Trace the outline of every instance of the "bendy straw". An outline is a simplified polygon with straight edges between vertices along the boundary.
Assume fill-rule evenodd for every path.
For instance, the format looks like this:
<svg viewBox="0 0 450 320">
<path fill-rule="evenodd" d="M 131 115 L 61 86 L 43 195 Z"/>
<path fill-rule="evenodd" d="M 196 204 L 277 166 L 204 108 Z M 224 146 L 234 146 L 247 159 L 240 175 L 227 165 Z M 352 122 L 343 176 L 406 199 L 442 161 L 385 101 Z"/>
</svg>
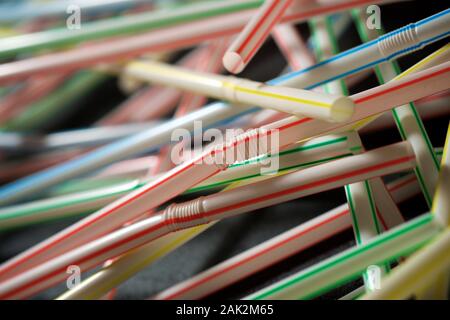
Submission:
<svg viewBox="0 0 450 320">
<path fill-rule="evenodd" d="M 210 268 L 191 278 L 165 290 L 152 299 L 199 299 L 222 288 L 238 281 L 296 253 L 317 243 L 310 241 L 312 234 L 323 233 L 325 238 L 329 237 L 351 226 L 348 206 L 342 205 L 325 213 L 314 219 L 304 223 L 236 256 L 226 260 Z M 63 300 L 68 299 L 96 299 L 155 261 L 163 255 L 167 254 L 180 245 L 190 240 L 194 234 L 196 235 L 206 229 L 202 225 L 191 229 L 180 231 L 172 235 L 166 236 L 139 248 L 121 257 L 89 278 L 73 289 L 68 291 L 58 298 Z M 388 184 L 388 189 L 394 188 L 399 202 L 419 193 L 420 189 L 413 175 L 407 175 L 408 183 L 402 183 L 404 179 L 400 179 L 399 183 Z M 335 228 L 338 224 L 341 228 Z"/>
<path fill-rule="evenodd" d="M 4 281 L 0 285 L 0 298 L 6 299 L 17 298 L 31 295 L 55 283 L 64 276 L 67 265 L 76 264 L 83 270 L 89 269 L 102 262 L 153 240 L 171 232 L 226 218 L 258 208 L 337 187 L 356 181 L 409 169 L 414 165 L 414 160 L 408 143 L 404 142 L 373 150 L 366 153 L 325 163 L 316 168 L 311 168 L 216 194 L 199 198 L 185 203 L 171 205 L 163 212 L 80 246 L 53 259 L 49 258 L 44 262 Z"/>
<path fill-rule="evenodd" d="M 429 138 L 422 122 L 413 103 L 408 104 L 395 108 L 392 112 L 400 133 L 403 139 L 410 141 L 415 151 L 417 159 L 417 167 L 415 170 L 421 182 L 425 198 L 429 206 L 434 193 L 439 170 L 439 165 Z M 396 63 L 382 64 L 376 67 L 376 73 L 381 84 L 392 79 L 400 73 L 400 69 Z M 361 38 L 366 41 L 371 40 L 378 35 L 376 30 L 369 30 L 366 25 L 362 20 L 361 12 L 354 11 L 355 18 Z"/>
<path fill-rule="evenodd" d="M 307 248 L 315 245 L 321 241 L 351 227 L 351 222 L 348 204 L 344 204 L 317 217 L 256 246 L 218 264 L 204 271 L 193 277 L 171 287 L 157 294 L 153 299 L 200 299 L 255 273 Z M 397 189 L 404 199 L 420 192 L 419 188 L 409 188 L 407 184 L 403 184 Z M 408 180 L 410 185 L 414 179 L 412 176 L 413 180 Z M 67 296 L 72 296 L 68 291 Z M 75 296 L 75 298 L 79 298 L 83 296 Z"/>
<path fill-rule="evenodd" d="M 332 122 L 342 122 L 350 119 L 353 113 L 353 105 L 350 99 L 343 96 L 323 94 L 316 92 L 286 87 L 266 85 L 262 83 L 245 79 L 204 73 L 177 68 L 166 64 L 155 62 L 133 62 L 125 67 L 125 72 L 128 76 L 162 85 L 166 85 L 216 98 L 230 101 L 239 104 L 256 105 L 299 116 L 307 116 Z"/>
<path fill-rule="evenodd" d="M 265 0 L 263 5 L 258 9 L 256 13 L 233 42 L 223 57 L 223 64 L 228 71 L 235 74 L 240 73 L 246 66 L 257 52 L 269 35 L 272 29 L 282 17 L 285 12 L 292 2 L 292 0 Z"/>
</svg>

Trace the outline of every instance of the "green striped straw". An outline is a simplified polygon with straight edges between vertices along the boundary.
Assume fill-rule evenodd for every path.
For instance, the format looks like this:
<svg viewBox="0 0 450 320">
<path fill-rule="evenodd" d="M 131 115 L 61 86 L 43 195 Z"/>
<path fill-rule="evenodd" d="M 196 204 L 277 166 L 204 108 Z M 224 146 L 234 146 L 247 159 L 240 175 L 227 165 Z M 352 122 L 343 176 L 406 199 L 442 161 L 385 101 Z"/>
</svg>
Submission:
<svg viewBox="0 0 450 320">
<path fill-rule="evenodd" d="M 367 243 L 360 246 L 353 247 L 339 254 L 325 260 L 253 294 L 244 299 L 258 300 L 267 299 L 311 299 L 351 281 L 361 276 L 368 266 L 389 263 L 402 256 L 408 255 L 424 245 L 442 231 L 442 227 L 433 218 L 432 214 L 427 213 L 386 232 L 373 239 Z"/>
<path fill-rule="evenodd" d="M 362 245 L 369 239 L 375 237 L 381 233 L 371 186 L 368 181 L 363 181 L 344 186 L 348 204 L 351 215 L 354 234 L 357 245 Z M 333 20 L 329 17 L 322 17 L 311 20 L 309 24 L 312 30 L 315 52 L 318 61 L 328 58 L 339 53 L 339 49 L 336 37 L 333 31 Z M 339 94 L 348 96 L 348 89 L 343 79 L 341 79 L 324 85 L 325 92 L 332 94 Z M 367 290 L 371 290 L 373 281 L 372 276 L 366 272 L 363 275 L 365 285 Z M 357 154 L 364 150 L 361 143 L 358 150 L 353 153 Z M 387 272 L 388 265 L 382 267 L 383 272 Z M 328 52 L 324 52 L 323 48 L 328 48 Z M 319 37 L 319 33 L 324 36 Z"/>
<path fill-rule="evenodd" d="M 258 8 L 263 2 L 263 0 L 243 0 L 241 1 L 228 1 L 224 2 L 212 1 L 197 4 L 187 5 L 178 8 L 174 8 L 114 18 L 104 19 L 100 21 L 85 23 L 84 22 L 80 30 L 70 30 L 66 28 L 61 28 L 19 36 L 10 37 L 6 40 L 2 40 L 2 45 L 0 49 L 0 58 L 12 57 L 16 55 L 43 49 L 47 50 L 59 48 L 75 44 L 86 41 L 137 33 L 181 24 L 250 9 Z"/>
<path fill-rule="evenodd" d="M 410 141 L 416 157 L 417 164 L 415 171 L 426 201 L 429 207 L 431 207 L 433 197 L 439 173 L 439 163 L 433 150 L 433 148 L 422 121 L 413 103 L 398 107 L 392 110 L 393 116 L 402 138 L 404 140 Z M 384 33 L 383 29 L 377 30 L 369 30 L 361 17 L 362 11 L 358 9 L 352 10 L 352 15 L 355 21 L 360 38 L 365 42 L 369 41 Z M 374 68 L 380 84 L 383 84 L 401 73 L 401 71 L 396 61 L 379 65 Z"/>
<path fill-rule="evenodd" d="M 146 182 L 138 180 L 134 180 L 100 189 L 90 190 L 79 193 L 66 195 L 58 197 L 30 202 L 0 209 L 0 230 L 8 229 L 31 224 L 72 216 L 90 213 L 100 208 L 114 200 L 142 186 Z M 291 154 L 300 153 L 304 151 L 321 148 L 332 144 L 345 143 L 349 142 L 349 137 L 345 135 L 341 137 L 333 137 L 331 139 L 286 150 L 279 153 L 280 158 Z M 261 174 L 251 174 L 234 179 L 224 180 L 219 182 L 197 186 L 190 189 L 185 193 L 191 193 L 201 191 L 206 191 L 214 188 L 223 187 L 234 182 L 257 178 Z M 348 156 L 353 153 L 343 153 L 311 162 L 299 162 L 297 165 L 284 167 L 280 166 L 279 172 L 284 173 Z M 255 164 L 270 156 L 263 156 L 239 163 L 230 166 L 229 170 L 247 165 Z"/>
</svg>

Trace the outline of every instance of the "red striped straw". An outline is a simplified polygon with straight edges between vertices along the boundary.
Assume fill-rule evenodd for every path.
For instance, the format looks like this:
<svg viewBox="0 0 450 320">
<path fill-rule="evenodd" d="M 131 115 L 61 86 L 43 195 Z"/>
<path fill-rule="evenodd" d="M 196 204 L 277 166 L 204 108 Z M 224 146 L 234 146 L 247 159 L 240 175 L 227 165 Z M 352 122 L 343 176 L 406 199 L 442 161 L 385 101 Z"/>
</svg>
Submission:
<svg viewBox="0 0 450 320">
<path fill-rule="evenodd" d="M 108 114 L 97 123 L 97 125 L 114 125 L 126 122 L 143 122 L 161 117 L 173 111 L 181 97 L 182 93 L 180 90 L 174 88 L 159 86 L 152 86 L 141 89 L 134 94 L 112 112 Z M 177 64 L 186 68 L 192 69 L 204 54 L 205 48 L 199 47 L 180 60 Z"/>
<path fill-rule="evenodd" d="M 266 0 L 261 7 L 232 44 L 223 57 L 223 64 L 228 71 L 232 73 L 239 73 L 244 69 L 262 45 L 269 35 L 272 29 L 281 19 L 286 10 L 292 2 L 292 0 Z"/>
<path fill-rule="evenodd" d="M 312 66 L 315 62 L 315 59 L 307 47 L 304 41 L 294 25 L 288 24 L 282 24 L 275 27 L 272 33 L 274 39 L 278 47 L 287 61 L 291 69 L 295 71 Z"/>
</svg>

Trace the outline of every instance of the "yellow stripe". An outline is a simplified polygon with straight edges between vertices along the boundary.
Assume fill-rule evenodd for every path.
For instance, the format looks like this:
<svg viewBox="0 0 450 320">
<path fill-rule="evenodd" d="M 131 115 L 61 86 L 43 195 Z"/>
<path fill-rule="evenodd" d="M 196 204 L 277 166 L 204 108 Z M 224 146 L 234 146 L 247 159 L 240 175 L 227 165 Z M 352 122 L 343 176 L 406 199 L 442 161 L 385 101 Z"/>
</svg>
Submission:
<svg viewBox="0 0 450 320">
<path fill-rule="evenodd" d="M 446 140 L 443 152 L 441 163 L 441 167 L 447 163 L 449 154 L 450 136 L 450 123 L 449 123 L 447 131 Z M 440 181 L 438 181 L 431 210 L 433 214 L 437 210 L 436 205 L 437 201 L 434 199 L 439 199 L 441 197 L 442 187 Z"/>
<path fill-rule="evenodd" d="M 385 293 L 380 297 L 376 297 L 383 300 L 392 300 L 405 299 L 404 294 L 405 290 L 404 286 L 398 286 L 388 291 L 382 293 Z M 446 263 L 449 258 L 448 252 L 447 248 L 443 248 L 442 253 L 437 260 L 431 261 L 433 262 L 420 269 L 423 274 L 430 274 L 433 270 L 436 265 L 442 264 Z M 429 244 L 413 255 L 415 256 L 426 251 L 430 245 L 433 245 L 433 243 L 442 239 L 446 234 L 450 232 L 450 228 L 448 228 L 442 232 L 440 237 L 433 239 L 433 242 Z M 420 279 L 421 274 L 417 274 L 417 278 L 416 276 L 415 279 Z M 394 268 L 393 272 L 397 271 Z M 404 262 L 408 264 L 408 261 Z M 410 277 L 413 278 L 415 277 Z"/>
<path fill-rule="evenodd" d="M 135 70 L 138 71 L 144 70 L 154 75 L 161 75 L 167 77 L 182 79 L 188 82 L 193 82 L 198 84 L 202 84 L 206 86 L 210 86 L 219 87 L 222 85 L 222 82 L 215 79 L 212 79 L 206 76 L 199 75 L 193 74 L 193 72 L 186 70 L 182 70 L 169 66 L 153 63 L 132 62 L 128 65 L 126 69 L 131 72 Z M 154 81 L 157 82 L 157 80 Z"/>
<path fill-rule="evenodd" d="M 449 49 L 450 51 L 450 43 L 444 46 L 438 50 L 434 52 L 425 58 L 396 77 L 392 80 L 397 80 L 402 78 L 414 72 L 419 69 L 424 65 L 439 57 L 440 55 L 445 54 Z"/>
<path fill-rule="evenodd" d="M 111 289 L 130 278 L 134 274 L 141 270 L 146 266 L 156 261 L 169 253 L 174 250 L 179 246 L 183 244 L 203 231 L 209 226 L 207 225 L 204 225 L 196 227 L 184 231 L 184 232 L 170 242 L 160 248 L 150 255 L 144 260 L 128 267 L 125 272 L 122 273 L 117 277 L 108 282 L 105 283 L 101 286 L 97 286 L 95 291 L 92 291 L 82 297 L 82 299 L 95 299 L 99 298 L 105 294 Z M 108 268 L 102 269 L 107 270 Z"/>
<path fill-rule="evenodd" d="M 284 95 L 267 92 L 262 91 L 258 90 L 254 90 L 249 88 L 239 86 L 227 81 L 223 81 L 223 86 L 226 87 L 239 91 L 260 96 L 270 97 L 273 98 L 295 102 L 299 103 L 308 104 L 319 107 L 326 108 L 330 108 L 331 104 L 324 103 L 311 100 L 295 98 L 290 96 L 284 96 Z"/>
</svg>

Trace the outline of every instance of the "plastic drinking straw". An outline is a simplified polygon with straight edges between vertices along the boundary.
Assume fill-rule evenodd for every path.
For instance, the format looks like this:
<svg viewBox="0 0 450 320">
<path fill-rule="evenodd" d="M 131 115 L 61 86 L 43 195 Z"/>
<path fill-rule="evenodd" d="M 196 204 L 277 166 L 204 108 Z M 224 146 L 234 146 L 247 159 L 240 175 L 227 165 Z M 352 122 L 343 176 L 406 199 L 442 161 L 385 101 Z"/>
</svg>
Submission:
<svg viewBox="0 0 450 320">
<path fill-rule="evenodd" d="M 159 159 L 155 154 L 150 156 L 140 157 L 121 161 L 108 166 L 98 171 L 93 175 L 92 179 L 98 179 L 111 177 L 124 178 L 136 178 L 141 177 L 153 167 L 157 166 Z M 71 183 L 67 186 L 69 187 L 73 184 Z"/>
<path fill-rule="evenodd" d="M 312 246 L 346 229 L 351 227 L 351 220 L 347 203 L 343 204 L 315 218 L 281 234 L 201 272 L 197 275 L 173 286 L 157 294 L 153 299 L 200 299 L 227 286 L 237 282 L 286 258 Z M 397 189 L 402 196 L 402 200 L 420 192 L 419 188 L 414 189 L 408 188 L 408 184 L 404 184 Z M 64 294 L 74 299 L 82 299 L 85 297 L 69 293 Z M 414 179 L 409 180 L 409 184 L 413 184 Z M 95 278 L 91 280 L 99 283 Z"/>
<path fill-rule="evenodd" d="M 380 219 L 385 229 L 391 228 L 399 224 L 404 222 L 402 215 L 388 193 L 384 184 L 380 178 L 375 178 L 367 183 L 361 181 L 348 190 L 357 188 L 358 190 L 354 190 L 365 194 L 364 198 L 370 200 L 373 196 L 376 202 L 376 209 L 381 211 Z M 324 20 L 317 18 L 318 22 L 313 19 L 310 23 L 313 31 L 314 31 L 312 39 L 318 60 L 321 60 L 339 52 L 337 41 L 333 31 L 333 26 L 331 23 L 331 17 Z M 376 217 L 376 211 L 371 211 L 368 216 L 369 211 L 364 212 L 367 219 L 360 219 L 366 225 L 360 225 L 356 224 L 355 230 L 364 230 L 368 233 L 371 229 L 373 235 L 378 234 L 380 230 L 377 219 L 371 219 Z M 345 83 L 342 79 L 339 81 L 335 81 L 328 83 L 324 86 L 326 92 L 337 92 L 348 96 L 348 92 Z M 361 142 L 358 138 L 359 147 L 352 151 L 357 153 L 363 150 Z M 370 210 L 374 210 L 374 207 L 369 203 L 366 204 L 369 206 L 363 206 Z"/>
<path fill-rule="evenodd" d="M 350 210 L 352 223 L 356 244 L 360 245 L 375 237 L 381 233 L 381 227 L 378 220 L 374 196 L 370 182 L 368 180 L 361 181 L 345 186 L 345 190 L 348 204 Z M 318 62 L 339 52 L 337 41 L 333 33 L 331 19 L 327 17 L 312 19 L 309 23 L 311 27 L 314 41 L 314 46 Z M 324 87 L 325 92 L 330 92 L 339 94 L 348 95 L 348 89 L 342 79 L 325 84 Z M 383 197 L 378 199 L 382 209 L 385 209 L 382 204 L 386 202 L 393 202 L 389 195 L 380 192 L 384 185 L 381 179 L 373 183 L 374 189 L 381 189 L 376 191 Z M 364 283 L 367 290 L 372 290 L 374 281 L 373 275 L 367 272 L 363 274 Z M 401 224 L 403 221 L 401 214 L 393 203 L 394 210 L 383 210 L 384 216 L 396 215 Z M 358 153 L 364 150 L 361 140 L 359 140 L 360 148 L 354 152 Z M 388 270 L 387 266 L 384 271 Z"/>
<path fill-rule="evenodd" d="M 83 96 L 88 92 L 107 79 L 107 75 L 100 73 L 88 71 L 80 71 L 63 84 L 60 89 L 52 93 L 28 107 L 26 109 L 23 113 L 6 123 L 1 127 L 3 130 L 14 131 L 31 131 L 47 125 L 53 121 L 59 116 L 66 115 L 69 111 L 63 106 L 70 106 L 67 101 L 73 100 L 77 97 Z"/>
<path fill-rule="evenodd" d="M 308 235 L 322 228 L 339 231 L 329 227 L 338 219 L 347 221 L 347 226 L 351 227 L 350 218 L 341 217 L 342 213 L 348 216 L 348 206 L 345 213 L 338 210 L 339 207 L 318 218 L 313 220 L 280 235 L 239 255 L 209 269 L 196 276 L 177 285 L 173 289 L 167 289 L 156 297 L 162 299 L 171 293 L 173 298 L 199 299 L 211 292 L 219 290 L 218 283 L 228 285 L 241 279 L 266 267 L 268 263 L 272 264 L 297 252 L 307 245 L 303 242 L 308 240 Z M 206 227 L 200 226 L 192 229 L 184 230 L 157 240 L 132 251 L 126 254 L 81 283 L 75 288 L 61 295 L 58 299 L 96 299 L 160 258 L 191 239 L 195 235 L 204 231 Z M 413 175 L 408 175 L 401 179 L 396 180 L 388 185 L 389 189 L 395 188 L 396 200 L 403 201 L 420 192 L 419 188 Z M 326 215 L 333 215 L 332 211 L 336 213 L 333 219 L 326 219 Z M 404 183 L 405 178 L 409 178 L 408 183 Z M 306 225 L 311 225 L 310 229 L 305 229 Z M 189 237 L 184 236 L 183 233 L 189 233 Z M 226 280 L 220 282 L 222 275 Z M 261 263 L 262 258 L 266 263 Z M 177 295 L 183 291 L 182 295 Z M 205 291 L 206 286 L 209 290 Z M 211 227 L 210 223 L 207 227 Z"/>
<path fill-rule="evenodd" d="M 409 254 L 425 244 L 435 237 L 442 229 L 441 225 L 436 224 L 431 214 L 425 214 L 380 235 L 372 240 L 368 243 L 361 246 L 348 249 L 339 254 L 329 258 L 259 291 L 244 298 L 257 300 L 268 299 L 310 299 L 318 296 L 325 292 L 360 276 L 363 271 L 370 265 L 393 261 L 399 257 Z"/>
<path fill-rule="evenodd" d="M 77 48 L 66 52 L 56 53 L 5 64 L 0 67 L 0 84 L 19 80 L 30 75 L 45 72 L 58 72 L 62 70 L 67 71 L 86 67 L 99 62 L 103 63 L 131 58 L 144 52 L 155 52 L 168 51 L 188 47 L 208 40 L 231 35 L 239 31 L 241 26 L 247 22 L 252 12 L 242 11 L 237 13 L 200 20 L 177 26 L 169 27 L 144 34 L 96 44 L 86 48 Z M 313 4 L 307 7 L 298 8 L 284 17 L 284 22 L 303 21 L 314 16 L 352 8 L 369 2 L 369 0 L 348 0 L 343 3 L 320 6 Z M 380 0 L 376 3 L 385 1 Z"/>
<path fill-rule="evenodd" d="M 350 119 L 353 112 L 353 105 L 350 99 L 342 96 L 324 94 L 311 91 L 285 87 L 265 85 L 263 83 L 240 78 L 210 74 L 178 68 L 170 65 L 157 62 L 133 62 L 127 65 L 124 72 L 131 77 L 157 84 L 170 86 L 215 98 L 227 100 L 239 104 L 256 105 L 286 113 L 301 116 L 307 116 L 332 122 L 342 122 Z"/>
<path fill-rule="evenodd" d="M 235 138 L 231 142 L 213 150 L 209 150 L 197 157 L 171 170 L 156 180 L 151 182 L 100 210 L 12 259 L 0 266 L 0 276 L 4 279 L 6 275 L 12 272 L 18 273 L 32 265 L 48 259 L 48 255 L 57 255 L 59 250 L 67 250 L 68 246 L 72 248 L 110 231 L 128 221 L 161 204 L 195 184 L 217 173 L 224 168 L 223 164 L 217 165 L 213 158 L 218 159 L 228 152 L 235 152 L 244 144 L 251 144 L 253 140 L 258 144 L 261 138 L 268 134 L 273 134 L 275 128 L 280 132 L 278 145 L 282 147 L 294 142 L 335 130 L 339 125 L 319 121 L 319 125 L 314 120 L 307 118 L 300 119 L 293 117 L 278 122 L 269 126 L 248 132 Z M 358 108 L 353 118 L 355 122 L 401 104 L 448 89 L 448 85 L 450 77 L 450 63 L 445 63 L 440 65 L 402 78 L 352 96 Z M 273 145 L 269 145 L 268 149 L 272 152 Z M 204 160 L 202 164 L 198 164 L 198 160 Z"/>
<path fill-rule="evenodd" d="M 399 129 L 402 139 L 410 141 L 414 149 L 417 159 L 417 167 L 415 170 L 422 187 L 426 201 L 431 207 L 431 200 L 434 194 L 436 184 L 439 171 L 439 165 L 432 146 L 422 122 L 413 103 L 411 103 L 395 108 L 392 112 L 395 121 Z M 394 78 L 401 72 L 397 63 L 388 63 L 382 64 L 375 68 L 378 79 L 381 84 Z M 380 32 L 375 29 L 369 30 L 364 22 L 361 11 L 354 11 L 353 13 L 357 24 L 359 33 L 363 41 L 368 41 L 377 37 Z"/>
<path fill-rule="evenodd" d="M 246 0 L 244 1 L 210 2 L 200 4 L 196 4 L 175 8 L 105 20 L 96 22 L 84 23 L 82 29 L 75 33 L 63 28 L 51 31 L 36 33 L 21 37 L 15 37 L 9 40 L 0 52 L 0 58 L 3 57 L 13 56 L 21 53 L 43 49 L 47 49 L 56 48 L 89 40 L 111 37 L 130 34 L 186 24 L 192 22 L 204 20 L 211 18 L 243 12 L 243 17 L 234 33 L 239 32 L 240 30 L 254 13 L 253 9 L 259 7 L 263 0 Z M 366 0 L 354 0 L 336 4 L 324 5 L 324 6 L 313 4 L 309 5 L 298 13 L 300 19 L 305 19 L 304 14 L 308 12 L 328 13 L 338 11 L 343 11 L 358 6 L 362 6 L 370 2 Z M 393 1 L 376 1 L 377 4 L 391 2 Z"/>
<path fill-rule="evenodd" d="M 306 169 L 221 193 L 199 198 L 180 204 L 172 204 L 163 213 L 155 215 L 85 244 L 56 257 L 6 280 L 0 284 L 0 299 L 24 298 L 42 290 L 66 277 L 66 266 L 74 264 L 78 265 L 84 271 L 106 260 L 131 250 L 171 232 L 223 219 L 252 210 L 270 205 L 338 187 L 355 181 L 405 170 L 414 167 L 414 159 L 408 142 L 402 142 L 354 156 L 336 160 L 322 164 L 314 168 Z"/>
<path fill-rule="evenodd" d="M 144 88 L 140 90 L 110 113 L 97 122 L 98 125 L 110 125 L 125 122 L 141 122 L 155 119 L 171 112 L 176 107 L 176 103 L 180 100 L 181 93 L 179 90 L 160 86 L 153 86 L 155 87 Z M 188 68 L 192 68 L 203 54 L 206 49 L 203 46 L 194 50 L 181 59 L 178 63 Z"/>
<path fill-rule="evenodd" d="M 309 239 L 309 235 L 322 229 L 331 230 L 329 236 L 340 230 L 331 227 L 336 223 L 347 221 L 347 227 L 351 226 L 348 210 L 340 211 L 338 207 L 309 222 L 303 224 L 242 253 L 211 268 L 192 278 L 162 292 L 153 298 L 163 299 L 174 298 L 199 299 L 210 293 L 221 289 L 223 285 L 229 285 L 301 250 L 307 246 L 305 242 Z M 194 235 L 198 235 L 212 224 L 204 226 L 199 226 L 191 229 L 179 231 L 174 234 L 166 236 L 132 251 L 119 258 L 112 263 L 81 283 L 75 288 L 57 298 L 62 300 L 69 299 L 96 299 L 160 258 L 191 239 Z M 413 175 L 408 175 L 403 178 L 396 180 L 388 185 L 390 190 L 395 191 L 395 200 L 403 201 L 421 191 Z M 348 218 L 342 217 L 344 213 Z M 310 224 L 310 229 L 306 228 Z"/>
<path fill-rule="evenodd" d="M 443 92 L 445 93 L 438 94 L 415 101 L 414 103 L 417 109 L 419 115 L 423 122 L 424 121 L 440 117 L 447 117 L 450 113 L 450 108 L 448 107 L 450 104 L 450 92 Z M 368 125 L 364 127 L 360 130 L 360 133 L 366 133 L 378 131 L 389 128 L 394 127 L 395 123 L 393 118 L 391 114 L 385 113 Z"/>
<path fill-rule="evenodd" d="M 5 208 L 0 210 L 0 229 L 9 228 L 49 219 L 53 219 L 75 215 L 96 210 L 116 199 L 144 185 L 145 181 L 137 179 L 93 190 L 89 190 L 86 186 L 82 185 L 85 191 L 44 200 L 40 200 Z M 340 136 L 332 136 L 316 138 L 306 142 L 295 145 L 291 148 L 282 151 L 276 155 L 280 172 L 284 172 L 302 168 L 350 155 L 350 150 L 354 150 L 357 146 L 353 135 L 344 134 Z M 229 169 L 210 178 L 187 191 L 188 193 L 208 190 L 223 187 L 231 183 L 253 179 L 261 176 L 261 168 L 267 166 L 268 160 L 272 160 L 266 156 L 231 165 Z"/>
<path fill-rule="evenodd" d="M 51 92 L 61 84 L 67 76 L 67 74 L 56 74 L 58 75 L 40 76 L 34 77 L 27 82 L 24 87 L 4 98 L 0 103 L 0 124 L 12 119 L 14 117 L 23 112 L 26 107 L 44 97 Z"/>
<path fill-rule="evenodd" d="M 129 9 L 139 5 L 152 3 L 154 1 L 148 0 L 82 0 L 58 1 L 39 3 L 28 2 L 17 4 L 12 2 L 6 3 L 0 5 L 0 23 L 13 23 L 17 21 L 20 21 L 36 19 L 60 17 L 61 16 L 65 17 L 67 14 L 66 10 L 69 5 L 76 5 L 81 9 L 84 15 L 89 15 L 98 13 L 113 12 L 121 11 Z"/>
<path fill-rule="evenodd" d="M 433 283 L 432 291 L 439 289 L 443 294 L 438 298 L 446 299 L 447 295 L 448 277 L 448 268 L 450 264 L 450 224 L 450 206 L 448 198 L 448 194 L 450 194 L 450 159 L 449 155 L 450 135 L 450 125 L 449 123 L 447 134 L 437 186 L 433 201 L 432 212 L 437 222 L 447 229 L 442 236 L 412 256 L 405 262 L 395 269 L 391 276 L 385 279 L 382 283 L 381 289 L 377 292 L 363 297 L 363 299 L 405 299 L 416 291 L 421 290 L 420 294 L 425 297 L 433 292 L 427 292 L 429 285 Z"/>
<path fill-rule="evenodd" d="M 137 33 L 190 22 L 211 17 L 218 16 L 255 8 L 261 4 L 262 0 L 236 1 L 237 0 L 220 3 L 211 1 L 199 4 L 191 4 L 179 7 L 128 16 L 118 17 L 92 22 L 83 23 L 83 28 L 74 33 L 64 28 L 17 37 L 9 40 L 0 52 L 0 57 L 6 57 L 40 49 L 51 49 L 91 40 Z"/>
<path fill-rule="evenodd" d="M 175 128 L 183 128 L 192 131 L 194 121 L 201 120 L 205 126 L 256 110 L 247 108 L 232 108 L 226 104 L 216 103 L 192 113 L 182 118 L 169 121 L 163 126 L 147 131 L 123 141 L 118 142 L 81 158 L 55 167 L 38 174 L 17 181 L 0 189 L 0 203 L 4 204 L 16 200 L 77 175 L 90 171 L 104 165 L 166 142 L 170 139 L 171 133 Z M 373 41 L 368 44 L 361 46 L 340 54 L 333 59 L 326 60 L 312 70 L 322 68 L 323 78 L 317 83 L 312 85 L 308 78 L 302 75 L 303 87 L 308 89 L 339 77 L 344 77 L 353 72 L 357 72 L 364 68 L 370 68 L 374 62 L 367 64 L 363 67 L 359 66 L 353 68 L 353 60 L 347 60 L 347 55 L 352 56 L 355 52 L 362 51 L 367 47 L 377 46 L 378 41 Z M 426 21 L 421 23 L 422 27 L 428 25 L 429 21 L 435 21 L 447 16 L 446 12 L 431 17 Z M 340 63 L 341 59 L 345 61 L 345 71 L 335 72 L 335 64 Z M 289 85 L 289 79 L 284 82 L 278 78 L 268 83 L 273 85 L 280 84 Z M 391 36 L 395 34 L 402 34 L 402 30 L 397 33 L 390 33 Z M 390 36 L 383 38 L 382 42 L 387 41 Z M 417 46 L 405 46 L 411 50 Z M 391 55 L 391 59 L 401 54 Z M 443 35 L 435 37 L 436 41 Z M 327 64 L 327 68 L 320 67 Z M 433 41 L 427 40 L 425 44 Z"/>
<path fill-rule="evenodd" d="M 360 299 L 367 300 L 390 300 L 407 299 L 416 291 L 425 288 L 438 279 L 441 274 L 447 273 L 450 266 L 450 228 L 448 228 L 442 234 L 438 236 L 429 244 L 408 258 L 407 261 L 395 268 L 392 273 L 381 282 L 381 288 L 365 295 Z M 447 286 L 449 282 L 445 282 L 440 285 Z"/>
<path fill-rule="evenodd" d="M 160 120 L 146 123 L 118 125 L 116 126 L 79 129 L 52 133 L 45 135 L 34 135 L 9 132 L 0 133 L 0 150 L 19 153 L 24 152 L 41 153 L 56 149 L 88 147 L 96 146 L 111 142 L 153 127 L 160 124 Z"/>
<path fill-rule="evenodd" d="M 293 25 L 289 24 L 282 24 L 275 27 L 272 32 L 273 37 L 278 47 L 287 61 L 292 70 L 299 70 L 302 68 L 311 66 L 315 63 L 314 58 L 310 53 L 300 34 L 297 31 Z"/>
<path fill-rule="evenodd" d="M 0 164 L 0 181 L 5 182 L 11 181 L 47 168 L 62 162 L 66 161 L 87 152 L 83 150 L 66 150 L 60 151 L 56 150 L 43 154 L 38 154 L 30 156 L 31 157 L 18 160 L 13 160 L 5 161 Z"/>
<path fill-rule="evenodd" d="M 447 134 L 440 167 L 440 172 L 435 194 L 433 201 L 432 212 L 435 214 L 436 218 L 442 225 L 447 227 L 450 226 L 450 205 L 449 201 L 448 196 L 450 189 L 450 155 L 450 123 L 447 130 Z"/>
<path fill-rule="evenodd" d="M 223 69 L 221 60 L 224 53 L 229 42 L 227 38 L 210 42 L 203 54 L 197 62 L 194 68 L 197 71 L 215 74 L 221 73 Z M 179 118 L 203 106 L 207 99 L 205 96 L 191 93 L 184 93 L 181 98 L 178 106 L 173 116 L 175 118 Z M 167 146 L 161 149 L 159 154 L 160 162 L 158 172 L 164 172 L 174 167 L 174 164 L 171 159 L 172 151 L 178 146 L 182 148 L 186 142 L 180 142 L 182 143 Z M 149 175 L 153 174 L 149 171 Z"/>
<path fill-rule="evenodd" d="M 276 24 L 280 21 L 283 15 L 291 4 L 293 0 L 265 0 L 264 2 L 230 46 L 223 57 L 223 66 L 230 72 L 236 74 L 241 72 L 248 64 L 263 44 Z"/>
</svg>

